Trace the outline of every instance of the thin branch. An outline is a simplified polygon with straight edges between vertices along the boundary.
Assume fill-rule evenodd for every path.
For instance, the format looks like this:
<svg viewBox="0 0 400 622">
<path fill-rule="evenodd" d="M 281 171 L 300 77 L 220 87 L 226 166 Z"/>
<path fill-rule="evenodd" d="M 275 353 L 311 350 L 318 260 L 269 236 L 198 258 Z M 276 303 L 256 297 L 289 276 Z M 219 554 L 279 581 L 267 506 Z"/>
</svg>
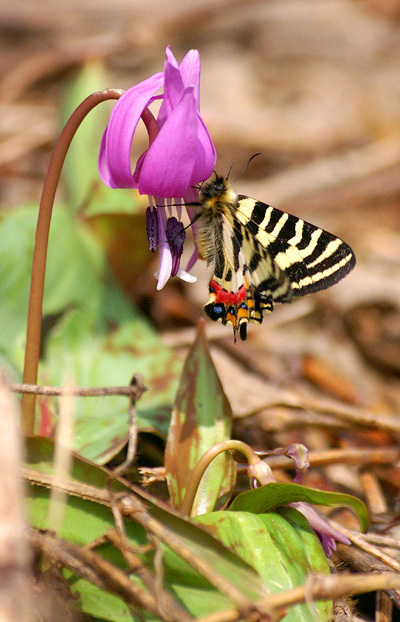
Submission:
<svg viewBox="0 0 400 622">
<path fill-rule="evenodd" d="M 125 460 L 115 468 L 113 473 L 114 475 L 122 476 L 134 461 L 136 455 L 138 432 L 136 417 L 136 402 L 142 394 L 147 389 L 140 374 L 133 375 L 130 385 L 136 389 L 136 395 L 131 397 L 128 411 L 129 415 L 129 423 L 128 446 Z"/>
<path fill-rule="evenodd" d="M 376 590 L 386 590 L 400 586 L 400 574 L 389 573 L 377 574 L 373 573 L 353 575 L 344 574 L 327 576 L 311 575 L 304 585 L 285 592 L 267 597 L 257 601 L 253 604 L 260 611 L 267 613 L 272 620 L 279 619 L 286 607 L 311 600 L 336 599 L 343 596 L 370 592 Z M 240 619 L 241 615 L 237 609 L 231 609 L 209 615 L 198 619 L 197 622 L 235 622 Z"/>
<path fill-rule="evenodd" d="M 337 558 L 337 563 L 345 562 L 346 565 L 359 572 L 366 573 L 379 573 L 394 572 L 385 564 L 369 553 L 362 550 L 356 546 L 351 546 L 339 543 L 333 557 Z M 386 591 L 397 608 L 400 609 L 400 588 L 394 588 Z"/>
<path fill-rule="evenodd" d="M 332 520 L 327 521 L 335 528 L 338 529 L 355 544 L 360 548 L 386 564 L 395 571 L 400 573 L 400 562 L 393 557 L 383 552 L 382 550 L 370 543 L 365 541 L 365 539 L 360 535 L 348 530 L 340 524 Z"/>
<path fill-rule="evenodd" d="M 83 397 L 96 397 L 119 396 L 125 396 L 129 398 L 137 400 L 141 395 L 143 391 L 139 394 L 138 387 L 133 385 L 125 386 L 97 387 L 69 387 L 42 386 L 34 384 L 20 383 L 12 383 L 9 387 L 12 392 L 26 394 L 31 394 L 49 396 L 58 396 L 69 395 Z"/>
<path fill-rule="evenodd" d="M 351 447 L 344 449 L 332 449 L 317 451 L 310 451 L 308 455 L 311 467 L 328 466 L 332 464 L 355 464 L 358 466 L 366 464 L 394 464 L 400 457 L 400 448 L 396 446 L 387 446 L 383 447 L 367 447 L 361 448 L 355 447 Z M 293 461 L 285 456 L 269 456 L 263 459 L 272 469 L 293 469 Z"/>
<path fill-rule="evenodd" d="M 241 590 L 220 573 L 206 561 L 194 554 L 191 548 L 186 544 L 185 540 L 179 537 L 174 530 L 168 528 L 163 523 L 152 516 L 147 510 L 144 503 L 149 497 L 142 491 L 121 478 L 120 480 L 132 493 L 114 495 L 121 512 L 143 526 L 148 533 L 159 541 L 163 542 L 222 593 L 227 596 L 236 604 L 242 615 L 252 610 L 253 606 Z M 23 476 L 31 483 L 47 487 L 56 487 L 66 491 L 71 495 L 99 503 L 111 508 L 111 503 L 109 491 L 75 481 L 66 480 L 30 469 L 22 468 Z M 166 510 L 172 514 L 172 510 Z"/>
<path fill-rule="evenodd" d="M 129 579 L 125 572 L 93 551 L 83 548 L 50 534 L 45 534 L 30 530 L 28 534 L 31 545 L 37 550 L 43 553 L 57 564 L 61 564 L 74 572 L 77 576 L 82 577 L 101 588 L 122 597 L 135 614 L 138 609 L 144 609 L 157 617 L 168 622 L 188 622 L 192 618 L 185 612 L 176 606 L 171 614 L 164 608 L 161 612 L 155 596 L 142 588 L 137 584 Z"/>
<path fill-rule="evenodd" d="M 148 569 L 140 559 L 135 550 L 129 543 L 127 539 L 118 533 L 116 529 L 110 528 L 106 532 L 109 539 L 115 547 L 119 549 L 129 566 L 129 574 L 133 573 L 140 578 L 149 591 L 154 594 L 158 604 L 159 610 L 165 612 L 165 614 L 173 617 L 177 620 L 182 619 L 182 615 L 187 616 L 171 595 L 161 586 L 156 586 L 156 580 Z"/>
<path fill-rule="evenodd" d="M 373 544 L 387 548 L 390 548 L 400 550 L 400 540 L 396 538 L 389 536 L 373 533 L 368 533 L 366 534 L 362 534 L 362 539 Z"/>
</svg>

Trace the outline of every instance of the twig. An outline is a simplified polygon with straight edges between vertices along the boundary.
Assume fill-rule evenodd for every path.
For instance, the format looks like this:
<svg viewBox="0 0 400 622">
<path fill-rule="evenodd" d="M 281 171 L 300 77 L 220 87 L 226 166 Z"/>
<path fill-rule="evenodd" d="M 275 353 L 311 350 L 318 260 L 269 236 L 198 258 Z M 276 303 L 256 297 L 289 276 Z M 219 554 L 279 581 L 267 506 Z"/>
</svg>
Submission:
<svg viewBox="0 0 400 622">
<path fill-rule="evenodd" d="M 131 396 L 128 413 L 129 413 L 129 424 L 128 445 L 126 457 L 124 461 L 114 469 L 114 475 L 121 476 L 123 475 L 133 462 L 135 458 L 137 445 L 137 435 L 136 412 L 136 402 L 147 389 L 145 386 L 141 375 L 137 374 L 131 379 L 131 386 L 135 388 L 135 395 Z"/>
<path fill-rule="evenodd" d="M 150 499 L 147 494 L 136 487 L 121 479 L 127 489 L 131 490 L 134 494 L 123 494 L 115 495 L 119 508 L 123 514 L 128 516 L 143 526 L 147 532 L 173 550 L 195 570 L 204 577 L 222 593 L 229 597 L 244 615 L 254 607 L 240 589 L 218 572 L 213 565 L 194 554 L 191 548 L 186 543 L 185 539 L 179 538 L 174 530 L 164 526 L 162 522 L 153 517 L 146 509 L 143 501 Z M 66 491 L 71 495 L 99 503 L 111 508 L 109 491 L 75 481 L 64 480 L 45 473 L 38 472 L 30 469 L 22 469 L 24 477 L 32 483 L 47 487 L 54 486 Z M 168 508 L 169 515 L 174 513 Z M 176 516 L 176 520 L 184 520 L 181 518 Z"/>
<path fill-rule="evenodd" d="M 364 540 L 360 535 L 348 530 L 341 525 L 330 519 L 329 522 L 335 529 L 340 529 L 343 534 L 349 538 L 352 542 L 358 546 L 363 550 L 369 553 L 384 563 L 395 571 L 400 572 L 400 564 L 397 560 L 383 552 L 378 548 L 372 544 Z"/>
<path fill-rule="evenodd" d="M 400 458 L 400 449 L 395 446 L 391 447 L 384 447 L 380 448 L 372 447 L 360 448 L 332 449 L 320 451 L 312 451 L 308 454 L 311 467 L 326 466 L 333 464 L 355 464 L 359 466 L 365 464 L 392 464 Z M 264 459 L 271 468 L 284 469 L 293 469 L 293 462 L 285 456 L 271 456 Z"/>
<path fill-rule="evenodd" d="M 394 572 L 383 562 L 377 559 L 372 555 L 355 546 L 351 546 L 339 543 L 338 543 L 335 555 L 339 560 L 344 562 L 352 568 L 360 572 L 370 572 L 377 573 Z M 387 593 L 395 605 L 400 609 L 400 589 L 397 588 L 387 589 Z"/>
<path fill-rule="evenodd" d="M 400 540 L 389 536 L 379 534 L 371 533 L 362 534 L 362 538 L 367 541 L 378 546 L 400 550 Z"/>
<path fill-rule="evenodd" d="M 121 535 L 117 530 L 111 528 L 107 532 L 107 536 L 114 546 L 119 549 L 129 566 L 129 573 L 133 573 L 141 579 L 151 593 L 155 595 L 159 608 L 163 610 L 165 614 L 174 617 L 179 620 L 184 613 L 180 606 L 175 601 L 169 593 L 160 586 L 156 586 L 156 580 L 137 555 L 135 551 L 126 538 Z"/>
<path fill-rule="evenodd" d="M 393 606 L 392 602 L 388 596 L 384 591 L 378 591 L 377 594 L 376 599 L 375 622 L 389 622 L 392 620 L 392 616 Z"/>
<path fill-rule="evenodd" d="M 124 571 L 115 566 L 95 552 L 77 546 L 68 541 L 60 539 L 53 535 L 40 533 L 30 529 L 29 538 L 32 546 L 37 550 L 43 553 L 57 564 L 61 564 L 74 572 L 77 576 L 82 577 L 101 588 L 122 597 L 135 614 L 138 609 L 144 609 L 168 622 L 189 622 L 190 616 L 182 610 L 178 611 L 178 605 L 174 610 L 173 615 L 165 611 L 161 612 L 156 599 L 154 595 L 146 591 L 130 580 Z"/>
<path fill-rule="evenodd" d="M 148 569 L 142 562 L 136 553 L 136 552 L 125 537 L 114 528 L 109 528 L 106 533 L 105 536 L 115 547 L 119 549 L 129 567 L 129 574 L 133 573 L 139 577 L 151 592 L 155 593 L 155 582 L 154 578 Z"/>
<path fill-rule="evenodd" d="M 326 576 L 311 575 L 305 585 L 293 589 L 288 591 L 261 599 L 254 603 L 257 609 L 268 614 L 274 620 L 278 618 L 287 607 L 303 602 L 310 596 L 313 600 L 334 599 L 344 596 L 369 592 L 379 589 L 386 590 L 396 587 L 400 587 L 400 574 L 384 573 L 382 574 L 366 574 L 350 575 L 346 574 Z M 234 622 L 239 619 L 241 614 L 236 609 L 230 609 L 200 618 L 195 622 Z"/>
<path fill-rule="evenodd" d="M 268 404 L 268 408 L 275 406 L 283 406 L 325 413 L 338 418 L 348 424 L 370 428 L 383 430 L 394 433 L 400 433 L 400 422 L 399 417 L 385 415 L 363 410 L 358 408 L 326 400 L 318 400 L 304 396 L 297 398 L 290 396 L 286 396 L 281 400 L 277 399 L 272 403 Z"/>
<path fill-rule="evenodd" d="M 374 447 L 358 448 L 335 449 L 309 452 L 310 467 L 328 466 L 334 464 L 354 464 L 358 466 L 366 464 L 394 464 L 400 457 L 400 449 L 396 446 L 379 448 Z M 140 467 L 139 469 L 142 479 L 142 485 L 147 486 L 158 481 L 164 481 L 166 477 L 165 467 Z M 289 458 L 285 456 L 268 456 L 262 459 L 273 469 L 282 469 L 293 470 L 293 461 Z M 238 473 L 247 471 L 247 464 L 237 464 L 237 469 Z M 375 536 L 379 538 L 384 538 L 384 536 Z"/>
<path fill-rule="evenodd" d="M 67 394 L 72 396 L 89 397 L 125 396 L 137 400 L 144 391 L 134 385 L 124 386 L 100 387 L 70 387 L 42 386 L 34 384 L 20 383 L 11 383 L 10 390 L 15 393 L 30 394 L 49 396 L 62 396 Z"/>
</svg>

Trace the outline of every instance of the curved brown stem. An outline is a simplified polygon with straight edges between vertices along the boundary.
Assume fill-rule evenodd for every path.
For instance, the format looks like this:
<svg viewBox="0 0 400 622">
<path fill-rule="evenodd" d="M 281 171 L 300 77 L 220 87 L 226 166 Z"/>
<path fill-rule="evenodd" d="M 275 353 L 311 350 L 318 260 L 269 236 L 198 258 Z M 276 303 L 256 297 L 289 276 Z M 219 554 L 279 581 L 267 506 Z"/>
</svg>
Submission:
<svg viewBox="0 0 400 622">
<path fill-rule="evenodd" d="M 112 99 L 118 99 L 125 92 L 120 89 L 108 89 L 91 94 L 81 103 L 72 114 L 66 124 L 58 140 L 52 155 L 44 184 L 40 203 L 36 233 L 32 267 L 30 293 L 28 312 L 23 382 L 29 384 L 36 384 L 37 380 L 40 349 L 43 296 L 47 250 L 50 224 L 54 199 L 65 157 L 71 142 L 79 126 L 88 113 L 101 102 Z M 36 394 L 23 394 L 22 399 L 21 430 L 24 435 L 34 435 Z"/>
</svg>

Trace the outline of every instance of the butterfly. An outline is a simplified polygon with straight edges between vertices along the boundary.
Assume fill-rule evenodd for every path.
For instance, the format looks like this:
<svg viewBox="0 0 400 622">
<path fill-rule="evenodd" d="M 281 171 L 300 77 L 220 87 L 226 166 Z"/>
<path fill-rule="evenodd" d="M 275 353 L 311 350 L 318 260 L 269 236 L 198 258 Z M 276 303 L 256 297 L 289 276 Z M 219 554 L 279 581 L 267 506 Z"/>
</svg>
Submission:
<svg viewBox="0 0 400 622">
<path fill-rule="evenodd" d="M 237 333 L 242 340 L 246 339 L 248 322 L 262 322 L 264 313 L 273 311 L 274 302 L 285 303 L 295 298 L 324 289 L 338 282 L 352 270 L 355 264 L 355 256 L 351 248 L 339 238 L 299 218 L 244 195 L 237 195 L 226 178 L 215 175 L 215 179 L 199 188 L 200 198 L 196 205 L 196 220 L 198 224 L 197 240 L 200 258 L 204 259 L 214 272 L 209 284 L 209 299 L 204 308 L 206 313 L 212 320 L 232 325 L 235 341 Z"/>
</svg>

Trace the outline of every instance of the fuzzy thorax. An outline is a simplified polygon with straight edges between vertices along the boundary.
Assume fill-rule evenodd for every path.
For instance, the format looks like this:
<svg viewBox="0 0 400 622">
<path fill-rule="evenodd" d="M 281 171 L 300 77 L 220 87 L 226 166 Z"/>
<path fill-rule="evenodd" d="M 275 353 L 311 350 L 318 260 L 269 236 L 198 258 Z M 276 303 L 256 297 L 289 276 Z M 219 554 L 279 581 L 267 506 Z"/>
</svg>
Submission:
<svg viewBox="0 0 400 622">
<path fill-rule="evenodd" d="M 238 199 L 237 195 L 228 182 L 223 177 L 216 177 L 215 180 L 205 185 L 201 190 L 202 196 L 200 202 L 200 209 L 205 211 L 211 209 L 214 213 L 225 210 L 228 206 L 235 205 Z"/>
</svg>

